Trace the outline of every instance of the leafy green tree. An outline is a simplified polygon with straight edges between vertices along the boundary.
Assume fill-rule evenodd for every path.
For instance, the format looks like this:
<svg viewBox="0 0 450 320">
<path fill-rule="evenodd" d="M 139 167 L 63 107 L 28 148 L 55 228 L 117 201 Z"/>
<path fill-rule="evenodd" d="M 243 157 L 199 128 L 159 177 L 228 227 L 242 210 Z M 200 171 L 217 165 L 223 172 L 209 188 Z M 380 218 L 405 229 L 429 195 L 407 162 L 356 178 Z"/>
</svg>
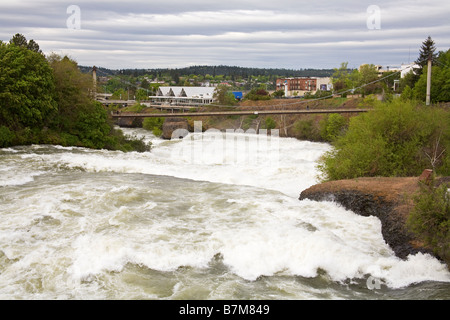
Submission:
<svg viewBox="0 0 450 320">
<path fill-rule="evenodd" d="M 128 100 L 128 94 L 126 90 L 122 88 L 115 90 L 111 98 L 115 100 Z"/>
<path fill-rule="evenodd" d="M 53 53 L 48 59 L 50 65 L 53 71 L 55 82 L 56 101 L 57 101 L 59 112 L 58 117 L 56 120 L 57 124 L 62 131 L 71 132 L 75 127 L 78 120 L 79 113 L 85 106 L 93 104 L 89 93 L 93 91 L 93 84 L 92 79 L 89 75 L 81 73 L 78 68 L 77 63 L 66 56 L 62 57 Z"/>
<path fill-rule="evenodd" d="M 230 93 L 229 87 L 225 85 L 219 85 L 215 91 L 214 96 L 218 103 L 223 105 L 227 105 L 231 106 L 236 104 L 236 100 L 235 97 L 231 91 Z"/>
<path fill-rule="evenodd" d="M 334 71 L 333 75 L 331 76 L 331 80 L 333 85 L 334 91 L 337 93 L 350 89 L 354 86 L 350 78 L 350 74 L 353 72 L 348 68 L 348 62 L 343 62 L 339 68 L 335 68 Z"/>
<path fill-rule="evenodd" d="M 81 73 L 76 62 L 66 57 L 61 57 L 57 55 L 52 55 L 48 59 L 53 70 L 56 86 L 56 98 L 59 108 L 59 113 L 55 121 L 60 130 L 66 133 L 66 137 L 70 136 L 72 142 L 77 141 L 77 145 L 93 148 L 109 148 L 117 143 L 111 135 L 113 130 L 112 126 L 108 122 L 106 111 L 100 103 L 92 100 L 90 93 L 93 91 L 93 82 L 89 75 Z"/>
<path fill-rule="evenodd" d="M 0 146 L 36 143 L 44 143 L 83 146 L 93 148 L 100 148 L 117 149 L 125 151 L 135 150 L 146 151 L 149 147 L 141 140 L 130 140 L 118 131 L 114 130 L 101 103 L 92 100 L 93 84 L 92 78 L 88 75 L 81 73 L 76 62 L 66 57 L 62 57 L 53 54 L 47 58 L 40 52 L 39 47 L 34 41 L 27 42 L 23 35 L 17 34 L 8 44 L 0 42 L 0 111 Z"/>
<path fill-rule="evenodd" d="M 55 86 L 52 71 L 43 55 L 29 49 L 25 46 L 19 45 L 23 39 L 17 36 L 15 41 L 11 41 L 10 44 L 0 43 L 0 68 L 1 72 L 0 79 L 0 124 L 4 125 L 13 130 L 17 130 L 24 127 L 42 127 L 46 126 L 51 115 L 55 113 L 57 109 L 57 105 L 54 99 Z"/>
<path fill-rule="evenodd" d="M 138 89 L 136 92 L 136 100 L 139 101 L 148 100 L 147 90 L 142 89 Z"/>
<path fill-rule="evenodd" d="M 361 66 L 359 72 L 360 74 L 359 81 L 356 86 L 365 86 L 360 89 L 360 90 L 363 95 L 363 96 L 374 93 L 380 88 L 378 83 L 371 83 L 378 79 L 378 72 L 376 68 L 373 64 L 366 64 Z"/>
</svg>

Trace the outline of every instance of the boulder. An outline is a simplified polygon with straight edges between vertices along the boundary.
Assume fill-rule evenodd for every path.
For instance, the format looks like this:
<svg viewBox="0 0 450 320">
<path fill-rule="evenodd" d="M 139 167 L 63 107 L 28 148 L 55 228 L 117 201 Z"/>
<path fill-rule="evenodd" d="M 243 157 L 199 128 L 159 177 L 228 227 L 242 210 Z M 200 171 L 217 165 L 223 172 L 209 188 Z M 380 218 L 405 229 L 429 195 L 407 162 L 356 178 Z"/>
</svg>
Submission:
<svg viewBox="0 0 450 320">
<path fill-rule="evenodd" d="M 162 132 L 163 130 L 162 138 L 171 140 L 170 139 L 174 138 L 178 139 L 183 138 L 189 133 L 188 128 L 188 123 L 187 119 L 181 118 L 166 118 L 163 124 Z"/>
</svg>

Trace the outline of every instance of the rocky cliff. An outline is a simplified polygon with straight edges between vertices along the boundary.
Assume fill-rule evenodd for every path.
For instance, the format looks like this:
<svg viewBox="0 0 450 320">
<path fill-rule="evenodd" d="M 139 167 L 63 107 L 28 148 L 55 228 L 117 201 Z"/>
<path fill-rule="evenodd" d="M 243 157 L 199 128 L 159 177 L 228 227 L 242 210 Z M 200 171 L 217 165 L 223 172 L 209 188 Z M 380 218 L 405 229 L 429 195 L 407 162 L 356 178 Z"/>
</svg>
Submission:
<svg viewBox="0 0 450 320">
<path fill-rule="evenodd" d="M 374 215 L 380 219 L 382 226 L 382 234 L 385 241 L 392 249 L 398 257 L 404 259 L 410 254 L 415 254 L 419 252 L 424 252 L 432 254 L 432 252 L 423 246 L 406 228 L 406 221 L 409 213 L 413 205 L 413 194 L 419 190 L 419 178 L 414 177 L 410 178 L 361 178 L 350 180 L 344 180 L 327 182 L 313 186 L 300 193 L 300 200 L 309 199 L 319 201 L 330 200 L 335 201 L 347 209 L 364 216 Z"/>
</svg>

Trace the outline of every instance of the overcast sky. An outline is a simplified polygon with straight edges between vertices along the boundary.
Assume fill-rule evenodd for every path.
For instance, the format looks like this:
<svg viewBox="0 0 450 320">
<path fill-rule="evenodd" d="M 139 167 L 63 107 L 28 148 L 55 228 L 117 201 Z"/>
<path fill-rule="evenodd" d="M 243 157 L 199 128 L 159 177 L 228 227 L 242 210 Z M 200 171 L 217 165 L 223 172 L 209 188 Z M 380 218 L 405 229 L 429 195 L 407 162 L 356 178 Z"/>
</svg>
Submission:
<svg viewBox="0 0 450 320">
<path fill-rule="evenodd" d="M 0 0 L 0 39 L 7 42 L 16 33 L 22 33 L 28 39 L 34 39 L 46 54 L 53 52 L 70 56 L 81 65 L 88 66 L 94 65 L 113 69 L 134 68 L 174 68 L 195 65 L 224 65 L 248 67 L 300 69 L 305 68 L 338 68 L 342 62 L 348 62 L 349 67 L 357 67 L 365 62 L 385 66 L 395 66 L 415 61 L 421 44 L 430 34 L 439 50 L 448 50 L 450 46 L 450 0 L 412 1 L 354 1 L 242 0 L 224 0 L 220 1 L 204 0 L 129 0 L 125 1 L 105 0 L 98 1 L 92 0 Z"/>
</svg>

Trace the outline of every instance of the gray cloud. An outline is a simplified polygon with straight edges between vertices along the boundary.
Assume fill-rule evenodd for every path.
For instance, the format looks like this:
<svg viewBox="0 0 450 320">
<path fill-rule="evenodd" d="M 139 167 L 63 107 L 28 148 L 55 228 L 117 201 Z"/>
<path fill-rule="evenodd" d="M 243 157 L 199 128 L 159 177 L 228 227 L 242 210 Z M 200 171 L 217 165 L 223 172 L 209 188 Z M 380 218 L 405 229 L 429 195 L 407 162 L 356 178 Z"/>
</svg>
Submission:
<svg viewBox="0 0 450 320">
<path fill-rule="evenodd" d="M 0 6 L 0 38 L 7 42 L 16 32 L 23 33 L 28 39 L 35 39 L 46 53 L 54 52 L 69 55 L 83 65 L 97 65 L 110 68 L 182 67 L 197 64 L 216 64 L 260 67 L 309 68 L 331 68 L 339 66 L 341 62 L 348 61 L 350 66 L 356 67 L 363 63 L 397 65 L 416 59 L 422 41 L 429 35 L 433 37 L 439 50 L 447 50 L 450 46 L 450 23 L 448 17 L 450 5 L 447 1 L 436 0 L 420 3 L 416 1 L 378 1 L 381 20 L 381 30 L 369 30 L 366 23 L 369 16 L 367 9 L 373 1 L 324 1 L 320 2 L 289 0 L 270 1 L 232 0 L 217 3 L 202 0 L 188 1 L 175 0 L 157 1 L 91 1 L 81 0 L 69 3 L 52 0 L 39 1 L 25 0 L 21 1 L 3 0 Z M 81 13 L 81 30 L 67 29 L 66 23 L 68 18 L 67 7 L 72 4 L 79 6 Z"/>
</svg>

